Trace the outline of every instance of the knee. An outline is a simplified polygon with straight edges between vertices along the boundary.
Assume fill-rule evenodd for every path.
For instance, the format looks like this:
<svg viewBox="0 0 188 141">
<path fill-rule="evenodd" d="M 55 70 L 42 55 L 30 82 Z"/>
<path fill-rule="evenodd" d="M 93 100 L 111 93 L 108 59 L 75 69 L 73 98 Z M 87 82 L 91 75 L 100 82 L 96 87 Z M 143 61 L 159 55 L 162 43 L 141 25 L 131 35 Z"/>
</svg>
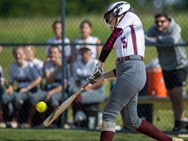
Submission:
<svg viewBox="0 0 188 141">
<path fill-rule="evenodd" d="M 141 123 L 141 119 L 137 117 L 135 118 L 130 119 L 132 118 L 130 118 L 123 121 L 125 127 L 129 128 L 130 129 L 135 130 L 139 127 Z"/>
<path fill-rule="evenodd" d="M 114 114 L 109 112 L 105 112 L 104 110 L 103 115 L 102 117 L 103 121 L 110 121 L 115 123 L 117 118 L 118 114 Z"/>
</svg>

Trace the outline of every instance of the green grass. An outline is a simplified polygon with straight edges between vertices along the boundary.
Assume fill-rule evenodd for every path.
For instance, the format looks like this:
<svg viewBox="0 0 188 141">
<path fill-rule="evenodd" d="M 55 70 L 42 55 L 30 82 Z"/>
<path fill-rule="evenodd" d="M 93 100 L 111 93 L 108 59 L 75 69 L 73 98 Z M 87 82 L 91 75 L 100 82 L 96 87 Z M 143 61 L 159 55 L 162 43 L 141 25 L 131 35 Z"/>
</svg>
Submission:
<svg viewBox="0 0 188 141">
<path fill-rule="evenodd" d="M 95 131 L 91 132 L 92 131 L 74 130 L 67 130 L 49 129 L 45 129 L 47 130 L 41 129 L 25 129 L 27 130 L 21 129 L 0 129 L 0 141 L 98 141 L 99 139 L 100 133 L 99 131 Z M 114 140 L 115 141 L 154 141 L 154 140 L 141 134 L 135 133 L 116 133 Z M 185 138 L 185 141 L 188 141 L 188 139 Z"/>
</svg>

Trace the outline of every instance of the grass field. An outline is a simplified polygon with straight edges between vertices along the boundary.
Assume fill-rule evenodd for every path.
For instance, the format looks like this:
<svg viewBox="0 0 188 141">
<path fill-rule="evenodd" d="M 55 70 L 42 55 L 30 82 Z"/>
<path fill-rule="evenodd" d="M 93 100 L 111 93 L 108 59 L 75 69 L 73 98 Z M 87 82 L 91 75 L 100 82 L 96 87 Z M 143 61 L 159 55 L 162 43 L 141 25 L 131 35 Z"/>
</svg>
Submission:
<svg viewBox="0 0 188 141">
<path fill-rule="evenodd" d="M 66 130 L 50 129 L 46 130 L 36 129 L 25 129 L 27 130 L 21 129 L 0 129 L 0 141 L 97 141 L 99 140 L 100 132 L 98 131 L 93 131 L 73 130 Z M 154 141 L 154 140 L 145 136 L 141 134 L 135 133 L 120 133 L 118 132 L 115 136 L 114 141 Z M 188 138 L 184 138 L 185 141 L 188 141 Z"/>
</svg>

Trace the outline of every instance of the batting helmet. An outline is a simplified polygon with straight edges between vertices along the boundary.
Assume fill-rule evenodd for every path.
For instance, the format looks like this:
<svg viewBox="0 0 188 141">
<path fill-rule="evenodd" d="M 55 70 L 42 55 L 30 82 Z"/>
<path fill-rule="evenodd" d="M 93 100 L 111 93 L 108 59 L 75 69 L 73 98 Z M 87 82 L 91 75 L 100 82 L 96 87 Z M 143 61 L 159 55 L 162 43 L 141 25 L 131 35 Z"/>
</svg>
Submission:
<svg viewBox="0 0 188 141">
<path fill-rule="evenodd" d="M 111 15 L 115 18 L 116 18 L 129 11 L 133 12 L 133 10 L 131 6 L 128 2 L 122 1 L 118 1 L 120 2 L 116 2 L 110 5 L 104 15 L 104 19 L 105 23 L 109 26 L 108 24 L 109 22 L 109 15 Z"/>
</svg>

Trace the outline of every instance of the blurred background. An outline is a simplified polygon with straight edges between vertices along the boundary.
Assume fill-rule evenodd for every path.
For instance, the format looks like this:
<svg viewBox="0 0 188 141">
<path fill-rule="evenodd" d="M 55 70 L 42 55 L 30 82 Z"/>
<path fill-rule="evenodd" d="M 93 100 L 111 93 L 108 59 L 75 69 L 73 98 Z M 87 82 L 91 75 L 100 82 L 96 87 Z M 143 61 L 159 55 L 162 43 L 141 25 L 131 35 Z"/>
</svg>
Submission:
<svg viewBox="0 0 188 141">
<path fill-rule="evenodd" d="M 98 37 L 103 45 L 112 31 L 103 23 L 103 15 L 108 5 L 117 1 L 111 0 L 78 0 L 74 1 L 62 0 L 40 0 L 36 1 L 22 0 L 14 1 L 16 0 L 0 0 L 0 64 L 2 68 L 5 81 L 2 89 L 6 89 L 6 82 L 8 75 L 10 64 L 14 61 L 12 53 L 12 47 L 18 46 L 33 45 L 35 48 L 35 56 L 43 61 L 45 61 L 47 57 L 45 50 L 48 45 L 47 40 L 55 36 L 52 29 L 52 23 L 56 20 L 62 20 L 63 30 L 62 35 L 70 39 L 71 48 L 74 48 L 74 43 L 75 39 L 80 37 L 80 23 L 84 20 L 89 20 L 92 24 L 92 31 L 91 35 Z M 132 6 L 135 12 L 140 18 L 143 23 L 144 30 L 146 31 L 150 26 L 154 24 L 154 14 L 161 12 L 165 12 L 172 16 L 181 27 L 183 40 L 182 44 L 185 48 L 188 54 L 187 42 L 188 40 L 188 20 L 187 16 L 188 12 L 188 0 L 127 0 Z M 162 130 L 169 131 L 173 128 L 173 114 L 170 102 L 167 95 L 161 97 L 147 92 L 148 85 L 146 85 L 140 95 L 140 103 L 138 108 L 140 116 L 153 123 Z M 157 55 L 155 46 L 146 45 L 145 59 L 145 63 L 148 67 L 150 63 L 158 66 L 158 62 L 156 61 Z M 110 56 L 106 62 L 104 67 L 105 71 L 109 71 L 115 67 L 114 52 L 111 52 Z M 71 107 L 69 107 L 67 115 L 67 119 L 68 127 L 61 126 L 61 128 L 76 128 L 71 125 L 73 120 Z M 107 98 L 114 83 L 114 79 L 105 82 L 105 94 Z M 103 100 L 105 102 L 99 103 L 99 109 L 97 109 L 98 116 L 100 125 L 101 112 L 107 100 Z M 117 130 L 124 130 L 119 116 L 117 123 Z M 42 123 L 41 116 L 39 113 L 34 120 L 37 120 L 37 126 Z M 163 83 L 163 78 L 159 75 L 156 79 L 160 79 L 160 83 Z M 186 85 L 185 96 L 187 96 L 188 85 Z M 27 116 L 26 112 L 23 111 L 22 116 Z M 185 116 L 188 116 L 188 112 L 186 108 Z M 160 68 L 157 73 L 161 74 Z M 64 119 L 60 122 L 64 123 Z M 186 107 L 188 102 L 186 101 Z M 99 130 L 99 127 L 95 128 Z M 159 90 L 161 87 L 158 87 Z"/>
</svg>

